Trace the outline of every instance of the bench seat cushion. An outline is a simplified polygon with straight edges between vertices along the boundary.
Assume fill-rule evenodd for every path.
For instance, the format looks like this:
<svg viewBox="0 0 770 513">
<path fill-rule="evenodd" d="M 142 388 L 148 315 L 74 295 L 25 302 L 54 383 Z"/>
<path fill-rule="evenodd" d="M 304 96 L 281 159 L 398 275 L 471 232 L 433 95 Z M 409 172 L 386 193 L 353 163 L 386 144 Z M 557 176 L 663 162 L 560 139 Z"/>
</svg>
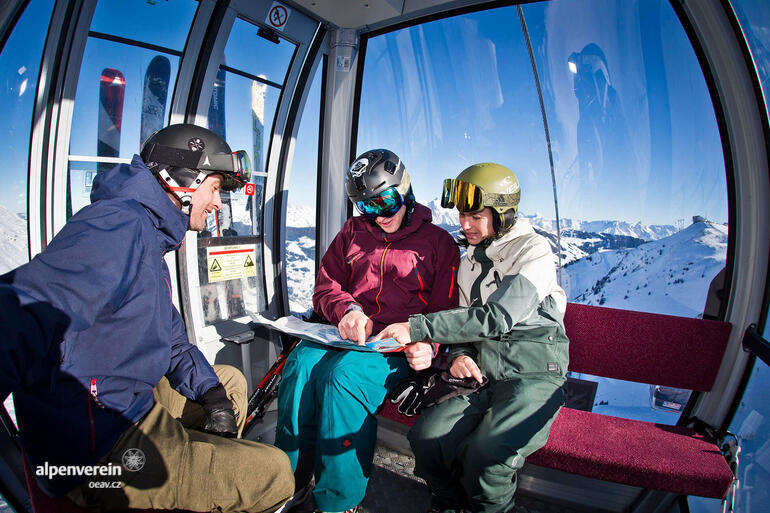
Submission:
<svg viewBox="0 0 770 513">
<path fill-rule="evenodd" d="M 546 445 L 527 459 L 528 463 L 598 479 L 644 488 L 668 491 L 673 493 L 718 498 L 724 497 L 732 480 L 732 473 L 717 446 L 688 428 L 637 421 L 566 408 L 562 408 L 553 425 Z"/>
</svg>

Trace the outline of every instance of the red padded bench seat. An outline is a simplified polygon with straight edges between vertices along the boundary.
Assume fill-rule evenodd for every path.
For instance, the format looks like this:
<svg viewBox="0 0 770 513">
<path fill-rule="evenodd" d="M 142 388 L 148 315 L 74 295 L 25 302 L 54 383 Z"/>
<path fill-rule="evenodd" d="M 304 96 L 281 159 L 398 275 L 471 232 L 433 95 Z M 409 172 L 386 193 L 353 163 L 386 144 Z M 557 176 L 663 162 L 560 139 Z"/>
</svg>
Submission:
<svg viewBox="0 0 770 513">
<path fill-rule="evenodd" d="M 553 424 L 547 444 L 527 459 L 528 463 L 588 477 L 644 488 L 688 495 L 723 498 L 726 494 L 733 477 L 728 465 L 715 444 L 686 427 L 664 425 L 563 408 Z M 569 303 L 565 317 L 565 328 L 570 340 L 570 357 L 569 370 L 599 376 L 706 392 L 712 388 L 731 330 L 729 323 L 598 307 Z M 400 415 L 387 400 L 380 415 L 411 426 L 415 419 Z"/>
</svg>

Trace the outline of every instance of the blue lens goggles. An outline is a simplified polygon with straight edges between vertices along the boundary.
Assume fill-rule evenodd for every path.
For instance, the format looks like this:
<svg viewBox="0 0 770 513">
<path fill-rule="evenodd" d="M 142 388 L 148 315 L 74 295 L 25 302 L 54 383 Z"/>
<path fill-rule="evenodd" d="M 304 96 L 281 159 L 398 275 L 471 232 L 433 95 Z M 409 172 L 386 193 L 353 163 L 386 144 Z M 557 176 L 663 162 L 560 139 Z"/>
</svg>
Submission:
<svg viewBox="0 0 770 513">
<path fill-rule="evenodd" d="M 403 204 L 403 199 L 400 193 L 397 191 L 394 185 L 381 193 L 377 196 L 363 200 L 355 202 L 356 209 L 364 216 L 371 218 L 382 217 L 391 217 L 396 214 Z"/>
</svg>

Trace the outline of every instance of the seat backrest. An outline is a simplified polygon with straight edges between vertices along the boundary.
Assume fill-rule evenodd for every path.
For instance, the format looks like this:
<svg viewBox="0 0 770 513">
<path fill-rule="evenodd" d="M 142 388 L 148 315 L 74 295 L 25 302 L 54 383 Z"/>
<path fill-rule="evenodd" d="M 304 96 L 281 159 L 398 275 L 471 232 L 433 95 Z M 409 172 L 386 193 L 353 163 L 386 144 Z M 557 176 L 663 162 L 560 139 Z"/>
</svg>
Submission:
<svg viewBox="0 0 770 513">
<path fill-rule="evenodd" d="M 570 355 L 569 370 L 577 372 L 612 378 L 700 391 L 711 390 L 725 351 L 732 325 L 726 322 L 681 317 L 569 303 L 565 315 L 565 329 L 570 341 Z"/>
</svg>

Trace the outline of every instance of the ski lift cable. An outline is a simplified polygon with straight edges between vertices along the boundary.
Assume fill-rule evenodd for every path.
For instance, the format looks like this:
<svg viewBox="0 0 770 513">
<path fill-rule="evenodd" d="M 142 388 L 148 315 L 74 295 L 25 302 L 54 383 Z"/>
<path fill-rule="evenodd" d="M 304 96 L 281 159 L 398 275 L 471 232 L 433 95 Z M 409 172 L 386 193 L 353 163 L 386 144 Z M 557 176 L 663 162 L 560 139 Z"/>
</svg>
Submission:
<svg viewBox="0 0 770 513">
<path fill-rule="evenodd" d="M 557 243 L 558 252 L 557 256 L 558 260 L 558 267 L 559 283 L 561 283 L 562 258 L 561 257 L 562 249 L 560 237 L 560 223 L 556 183 L 549 128 L 544 104 L 543 95 L 535 58 L 523 11 L 519 4 L 516 7 L 528 51 L 537 90 L 547 146 L 550 169 L 552 180 L 553 193 L 556 219 Z"/>
</svg>

